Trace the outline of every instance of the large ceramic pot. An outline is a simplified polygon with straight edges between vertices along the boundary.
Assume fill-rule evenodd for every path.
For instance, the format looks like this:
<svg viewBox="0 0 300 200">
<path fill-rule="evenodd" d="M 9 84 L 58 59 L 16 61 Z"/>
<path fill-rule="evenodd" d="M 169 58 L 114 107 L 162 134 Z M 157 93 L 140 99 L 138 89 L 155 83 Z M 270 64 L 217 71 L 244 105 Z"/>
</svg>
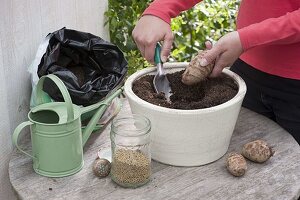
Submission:
<svg viewBox="0 0 300 200">
<path fill-rule="evenodd" d="M 172 109 L 158 106 L 145 101 L 136 96 L 131 88 L 134 81 L 145 75 L 152 75 L 156 73 L 156 67 L 152 68 L 146 68 L 133 74 L 126 80 L 124 89 L 133 113 L 141 114 L 149 118 L 151 122 L 151 155 L 154 160 L 167 164 L 178 166 L 197 166 L 206 164 L 214 161 L 220 158 L 227 152 L 231 138 L 246 90 L 246 86 L 243 80 L 237 74 L 225 68 L 223 72 L 231 77 L 238 85 L 238 93 L 230 100 L 222 104 L 210 108 L 191 110 L 186 110 Z M 185 69 L 189 63 L 165 63 L 164 66 L 166 73 L 171 73 Z"/>
</svg>

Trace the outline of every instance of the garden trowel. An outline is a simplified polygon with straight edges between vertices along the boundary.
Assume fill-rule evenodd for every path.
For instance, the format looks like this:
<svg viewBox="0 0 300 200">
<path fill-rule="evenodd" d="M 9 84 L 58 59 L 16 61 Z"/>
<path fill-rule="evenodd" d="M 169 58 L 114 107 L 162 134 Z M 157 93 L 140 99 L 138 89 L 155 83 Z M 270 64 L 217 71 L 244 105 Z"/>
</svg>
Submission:
<svg viewBox="0 0 300 200">
<path fill-rule="evenodd" d="M 169 101 L 170 101 L 171 92 L 170 83 L 163 69 L 163 63 L 162 63 L 160 55 L 161 51 L 161 47 L 159 43 L 157 43 L 155 50 L 154 60 L 157 68 L 157 72 L 153 80 L 153 84 L 156 92 L 159 93 L 163 92 L 168 102 Z"/>
</svg>

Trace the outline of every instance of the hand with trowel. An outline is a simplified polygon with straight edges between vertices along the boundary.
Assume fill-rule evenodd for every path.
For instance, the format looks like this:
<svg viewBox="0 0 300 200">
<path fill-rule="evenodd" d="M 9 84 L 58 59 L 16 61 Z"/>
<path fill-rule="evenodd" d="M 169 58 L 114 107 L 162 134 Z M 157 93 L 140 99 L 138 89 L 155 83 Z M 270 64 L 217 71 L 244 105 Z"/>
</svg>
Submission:
<svg viewBox="0 0 300 200">
<path fill-rule="evenodd" d="M 182 82 L 188 85 L 192 85 L 197 83 L 209 76 L 211 77 L 215 77 L 221 74 L 223 68 L 230 66 L 240 55 L 243 52 L 239 36 L 237 32 L 232 32 L 222 37 L 213 47 L 210 42 L 206 42 L 206 50 L 200 51 L 198 53 L 190 62 L 189 66 L 184 74 L 183 73 Z M 154 16 L 146 15 L 140 19 L 133 32 L 133 37 L 135 40 L 138 47 L 141 51 L 141 53 L 150 63 L 154 63 L 155 53 L 156 53 L 155 48 L 157 41 L 163 41 L 160 55 L 162 63 L 166 61 L 171 49 L 173 40 L 173 34 L 168 23 Z M 156 23 L 156 30 L 149 30 L 146 32 L 144 31 L 151 21 L 151 24 Z M 231 48 L 233 46 L 236 48 Z M 141 31 L 143 34 L 141 35 Z"/>
</svg>

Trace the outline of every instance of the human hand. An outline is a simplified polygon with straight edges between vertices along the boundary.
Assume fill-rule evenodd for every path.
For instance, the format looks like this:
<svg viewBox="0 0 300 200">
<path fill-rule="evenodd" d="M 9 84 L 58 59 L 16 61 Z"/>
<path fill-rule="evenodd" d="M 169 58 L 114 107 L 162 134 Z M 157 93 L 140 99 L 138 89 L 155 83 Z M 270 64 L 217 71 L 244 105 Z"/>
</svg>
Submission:
<svg viewBox="0 0 300 200">
<path fill-rule="evenodd" d="M 161 19 L 155 16 L 150 15 L 146 15 L 142 17 L 137 23 L 132 33 L 133 38 L 135 42 L 143 57 L 149 62 L 153 64 L 154 62 L 154 57 L 155 47 L 158 42 L 163 41 L 161 52 L 161 58 L 162 62 L 166 62 L 167 59 L 170 53 L 174 37 L 169 24 Z"/>
<path fill-rule="evenodd" d="M 238 32 L 234 31 L 227 34 L 220 38 L 214 46 L 213 47 L 210 43 L 206 43 L 206 46 L 208 50 L 206 54 L 203 56 L 205 57 L 200 60 L 200 64 L 201 66 L 205 66 L 207 65 L 215 60 L 215 65 L 212 72 L 210 76 L 213 77 L 219 76 L 223 69 L 223 68 L 227 67 L 233 64 L 239 57 L 243 52 L 243 49 L 240 40 Z"/>
</svg>

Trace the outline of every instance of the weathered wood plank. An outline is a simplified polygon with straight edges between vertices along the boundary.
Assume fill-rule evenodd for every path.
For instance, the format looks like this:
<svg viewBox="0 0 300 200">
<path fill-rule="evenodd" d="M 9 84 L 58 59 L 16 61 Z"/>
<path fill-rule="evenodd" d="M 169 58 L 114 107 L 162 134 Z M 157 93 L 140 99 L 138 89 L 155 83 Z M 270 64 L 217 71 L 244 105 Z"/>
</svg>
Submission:
<svg viewBox="0 0 300 200">
<path fill-rule="evenodd" d="M 16 151 L 11 159 L 9 169 L 10 179 L 12 184 L 21 199 L 108 199 L 110 200 L 119 199 L 218 199 L 297 199 L 300 194 L 300 147 L 290 135 L 275 123 L 264 117 L 246 109 L 242 108 L 231 142 L 228 152 L 233 151 L 239 151 L 244 143 L 261 137 L 273 145 L 276 152 L 275 156 L 263 164 L 248 162 L 248 170 L 244 176 L 239 178 L 233 176 L 228 173 L 225 167 L 225 156 L 213 163 L 199 167 L 177 167 L 166 165 L 153 161 L 152 164 L 152 179 L 150 183 L 142 187 L 135 189 L 128 189 L 122 188 L 117 185 L 108 177 L 101 179 L 94 176 L 92 172 L 92 165 L 99 148 L 105 146 L 110 146 L 109 136 L 110 126 L 107 126 L 105 130 L 100 134 L 96 134 L 92 135 L 84 149 L 84 160 L 85 164 L 83 169 L 75 175 L 63 178 L 48 178 L 40 176 L 34 173 L 32 169 L 32 163 L 30 159 Z M 130 113 L 130 107 L 125 99 L 120 115 Z M 26 140 L 23 145 L 28 146 L 29 140 Z"/>
</svg>

